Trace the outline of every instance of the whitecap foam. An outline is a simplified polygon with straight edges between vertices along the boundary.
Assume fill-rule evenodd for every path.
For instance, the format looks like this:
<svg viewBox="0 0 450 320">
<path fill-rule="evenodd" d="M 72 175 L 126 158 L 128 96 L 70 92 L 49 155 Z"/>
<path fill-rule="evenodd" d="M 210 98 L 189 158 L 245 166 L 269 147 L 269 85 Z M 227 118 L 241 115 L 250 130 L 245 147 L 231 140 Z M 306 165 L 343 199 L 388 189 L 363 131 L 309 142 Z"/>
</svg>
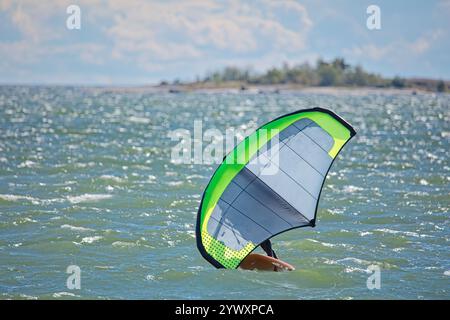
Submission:
<svg viewBox="0 0 450 320">
<path fill-rule="evenodd" d="M 363 189 L 363 188 L 351 185 L 347 186 L 346 185 L 343 189 L 344 192 L 348 193 L 352 193 L 360 191 L 364 190 Z"/>
<path fill-rule="evenodd" d="M 137 246 L 137 244 L 133 242 L 116 241 L 112 243 L 112 246 L 115 247 L 133 247 Z"/>
<path fill-rule="evenodd" d="M 107 199 L 112 198 L 112 195 L 108 194 L 83 194 L 85 195 L 75 196 L 68 196 L 67 199 L 70 202 L 75 204 L 79 203 L 94 202 L 103 200 Z"/>
<path fill-rule="evenodd" d="M 171 182 L 167 182 L 168 187 L 169 186 L 176 187 L 183 185 L 184 182 L 182 181 L 169 181 Z"/>
<path fill-rule="evenodd" d="M 151 281 L 155 281 L 156 279 L 157 278 L 153 275 L 150 274 L 146 275 L 146 280 Z"/>
<path fill-rule="evenodd" d="M 52 295 L 55 298 L 60 298 L 66 296 L 68 296 L 73 297 L 78 296 L 73 293 L 67 292 L 57 292 Z"/>
<path fill-rule="evenodd" d="M 16 226 L 20 224 L 23 224 L 28 222 L 32 223 L 36 223 L 37 221 L 33 219 L 26 217 L 22 218 L 20 218 L 16 221 L 13 222 L 13 225 L 17 225 Z"/>
<path fill-rule="evenodd" d="M 113 181 L 117 183 L 121 183 L 125 181 L 125 179 L 123 179 L 123 178 L 111 175 L 101 175 L 100 178 L 102 180 Z"/>
<path fill-rule="evenodd" d="M 103 238 L 100 236 L 92 236 L 90 237 L 86 237 L 82 238 L 82 240 L 80 244 L 85 243 L 91 244 L 92 243 L 101 239 Z"/>
<path fill-rule="evenodd" d="M 194 175 L 190 175 L 185 178 L 187 179 L 204 179 L 205 177 L 201 175 L 197 174 L 192 174 Z"/>
<path fill-rule="evenodd" d="M 344 270 L 345 273 L 351 273 L 356 272 L 367 273 L 367 270 L 361 268 L 353 267 L 346 267 Z"/>
<path fill-rule="evenodd" d="M 38 201 L 38 199 L 28 196 L 17 195 L 7 194 L 0 194 L 0 199 L 7 201 L 14 202 L 22 200 L 34 201 Z"/>
<path fill-rule="evenodd" d="M 60 228 L 67 229 L 74 231 L 86 232 L 89 231 L 96 231 L 94 230 L 89 228 L 73 226 L 71 225 L 65 224 L 60 226 L 62 227 Z"/>
<path fill-rule="evenodd" d="M 133 116 L 129 116 L 127 120 L 130 122 L 134 123 L 143 124 L 147 124 L 151 123 L 151 119 L 143 117 Z"/>
<path fill-rule="evenodd" d="M 37 296 L 33 296 L 25 294 L 20 294 L 19 296 L 22 298 L 30 300 L 38 300 L 38 297 Z"/>
<path fill-rule="evenodd" d="M 313 239 L 305 239 L 311 242 L 318 243 L 326 247 L 335 247 L 336 245 L 334 244 L 323 242 Z"/>
<path fill-rule="evenodd" d="M 98 266 L 94 266 L 94 268 L 99 269 L 105 270 L 114 269 L 114 267 L 112 266 L 104 266 L 96 265 Z"/>
<path fill-rule="evenodd" d="M 347 261 L 353 262 L 360 265 L 368 265 L 372 264 L 372 262 L 365 260 L 357 258 L 351 257 L 347 257 L 342 259 L 336 260 L 339 262 L 349 262 Z"/>
<path fill-rule="evenodd" d="M 30 160 L 27 160 L 21 163 L 16 167 L 20 168 L 32 168 L 37 166 L 37 163 Z"/>
<path fill-rule="evenodd" d="M 431 237 L 433 236 L 422 234 L 420 234 L 416 232 L 408 231 L 402 231 L 394 230 L 386 228 L 380 228 L 382 229 L 377 229 L 373 230 L 376 231 L 391 234 L 401 234 L 406 236 L 417 237 L 423 237 L 421 238 L 427 237 Z"/>
<path fill-rule="evenodd" d="M 188 230 L 187 233 L 189 236 L 195 239 L 196 238 L 195 231 L 193 230 Z"/>
</svg>

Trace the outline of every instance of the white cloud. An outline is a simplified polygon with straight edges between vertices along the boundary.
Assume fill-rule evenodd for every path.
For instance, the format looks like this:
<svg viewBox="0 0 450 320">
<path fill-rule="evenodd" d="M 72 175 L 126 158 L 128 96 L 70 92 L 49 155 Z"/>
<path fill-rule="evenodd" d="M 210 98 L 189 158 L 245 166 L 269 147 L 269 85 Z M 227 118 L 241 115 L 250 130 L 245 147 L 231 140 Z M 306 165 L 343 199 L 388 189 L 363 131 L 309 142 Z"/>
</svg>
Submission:
<svg viewBox="0 0 450 320">
<path fill-rule="evenodd" d="M 420 37 L 415 41 L 413 43 L 409 44 L 409 48 L 415 53 L 418 54 L 422 54 L 428 51 L 435 42 L 443 35 L 444 35 L 444 31 L 440 29 L 437 29 L 432 32 Z"/>
<path fill-rule="evenodd" d="M 166 2 L 157 2 L 145 3 L 135 0 L 124 1 L 111 1 L 109 11 L 114 12 L 121 12 L 114 17 L 114 24 L 108 31 L 108 35 L 113 39 L 115 56 L 121 57 L 127 54 L 145 55 L 152 59 L 162 61 L 191 58 L 195 59 L 207 57 L 210 52 L 243 54 L 256 52 L 260 50 L 283 50 L 290 51 L 303 49 L 305 45 L 305 40 L 311 24 L 306 11 L 301 5 L 293 2 L 263 2 L 258 6 L 251 6 L 245 2 L 231 1 L 227 2 L 207 1 L 173 1 L 168 6 Z M 288 10 L 298 19 L 295 30 L 283 24 L 283 17 L 270 14 L 276 9 Z"/>
<path fill-rule="evenodd" d="M 64 14 L 67 6 L 63 4 L 65 2 L 69 3 L 69 1 L 62 1 L 40 0 L 41 1 L 25 0 L 14 1 L 6 0 L 0 0 L 0 11 L 7 12 L 12 23 L 22 35 L 22 40 L 29 42 L 33 44 L 58 38 L 61 34 L 61 30 L 55 29 L 52 24 L 54 19 L 58 12 Z"/>
<path fill-rule="evenodd" d="M 254 3 L 233 0 L 225 2 L 208 0 L 176 1 L 150 1 L 128 0 L 94 1 L 82 0 L 77 2 L 82 12 L 82 32 L 97 34 L 97 39 L 72 43 L 65 26 L 66 8 L 74 1 L 64 0 L 20 0 L 16 1 L 0 0 L 0 10 L 9 16 L 10 23 L 20 34 L 20 40 L 0 43 L 0 58 L 6 64 L 12 61 L 16 63 L 28 65 L 53 55 L 70 54 L 77 50 L 81 61 L 92 64 L 101 64 L 108 60 L 134 65 L 150 71 L 160 64 L 181 61 L 185 62 L 218 59 L 222 57 L 266 55 L 277 52 L 297 53 L 305 49 L 307 36 L 312 24 L 304 7 L 295 1 L 261 1 Z"/>
<path fill-rule="evenodd" d="M 407 42 L 403 40 L 392 42 L 382 46 L 379 46 L 372 43 L 353 47 L 349 49 L 344 49 L 343 52 L 351 57 L 362 58 L 367 58 L 376 61 L 387 59 L 393 61 L 403 61 L 409 57 L 414 58 L 417 56 L 424 54 L 431 49 L 434 44 L 436 44 L 439 39 L 444 33 L 442 29 L 438 29 L 427 33 L 410 42 Z"/>
</svg>

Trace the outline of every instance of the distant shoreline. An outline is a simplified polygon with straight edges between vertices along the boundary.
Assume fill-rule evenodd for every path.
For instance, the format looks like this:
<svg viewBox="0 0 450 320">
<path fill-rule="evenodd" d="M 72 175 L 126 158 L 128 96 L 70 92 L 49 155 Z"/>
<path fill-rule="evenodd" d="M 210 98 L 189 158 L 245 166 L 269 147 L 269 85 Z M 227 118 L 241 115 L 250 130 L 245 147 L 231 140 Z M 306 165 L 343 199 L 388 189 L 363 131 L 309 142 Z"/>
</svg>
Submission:
<svg viewBox="0 0 450 320">
<path fill-rule="evenodd" d="M 168 90 L 172 92 L 179 90 L 221 90 L 225 88 L 230 89 L 232 88 L 243 91 L 255 89 L 261 91 L 265 91 L 270 88 L 276 92 L 283 90 L 291 90 L 298 91 L 307 88 L 338 87 L 348 88 L 407 89 L 434 92 L 448 92 L 450 83 L 441 79 L 412 78 L 405 78 L 398 76 L 391 78 L 368 72 L 359 65 L 354 66 L 349 64 L 342 58 L 336 58 L 330 62 L 320 59 L 313 65 L 306 63 L 295 65 L 290 65 L 286 62 L 280 67 L 272 67 L 263 72 L 255 72 L 251 67 L 245 68 L 229 66 L 221 70 L 207 73 L 204 77 L 197 76 L 195 81 L 189 82 L 183 82 L 176 80 L 170 83 L 166 81 L 161 81 L 160 86 L 172 85 L 177 87 Z"/>
<path fill-rule="evenodd" d="M 305 86 L 293 84 L 265 85 L 258 85 L 224 84 L 217 85 L 181 84 L 175 85 L 171 84 L 165 85 L 81 85 L 56 84 L 0 84 L 0 88 L 14 87 L 47 88 L 76 88 L 92 92 L 137 93 L 141 94 L 146 93 L 179 94 L 193 93 L 218 94 L 293 94 L 297 93 L 314 94 L 341 95 L 354 95 L 383 94 L 406 94 L 410 95 L 421 94 L 449 94 L 449 92 L 439 92 L 422 88 L 396 88 L 390 87 L 350 86 Z"/>
<path fill-rule="evenodd" d="M 406 94 L 410 95 L 419 94 L 433 94 L 437 92 L 419 88 L 389 88 L 367 87 L 320 86 L 304 86 L 292 84 L 272 85 L 247 85 L 235 84 L 207 85 L 189 84 L 173 85 L 168 85 L 131 86 L 104 86 L 82 87 L 89 90 L 104 92 L 135 93 L 167 93 L 171 94 L 194 93 L 225 93 L 236 94 L 240 93 L 245 94 L 282 94 L 305 93 L 318 94 L 341 95 L 356 95 L 379 94 Z"/>
</svg>

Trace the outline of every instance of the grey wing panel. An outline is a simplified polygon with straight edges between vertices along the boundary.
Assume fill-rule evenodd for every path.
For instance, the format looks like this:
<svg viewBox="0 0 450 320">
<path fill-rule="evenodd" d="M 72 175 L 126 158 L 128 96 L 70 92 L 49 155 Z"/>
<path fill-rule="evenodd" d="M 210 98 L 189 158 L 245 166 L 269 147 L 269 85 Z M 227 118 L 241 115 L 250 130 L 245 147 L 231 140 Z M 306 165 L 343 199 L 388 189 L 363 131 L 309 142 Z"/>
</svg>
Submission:
<svg viewBox="0 0 450 320">
<path fill-rule="evenodd" d="M 270 160 L 278 166 L 278 161 L 273 161 L 275 159 L 279 159 L 279 153 L 285 144 L 291 139 L 298 135 L 300 131 L 308 129 L 315 123 L 309 119 L 304 118 L 289 126 L 280 132 L 279 135 L 275 136 L 254 155 L 246 166 L 251 171 L 258 177 L 261 172 L 261 170 L 265 167 L 270 165 Z"/>
<path fill-rule="evenodd" d="M 230 206 L 226 213 L 219 222 L 214 216 L 208 222 L 208 232 L 220 241 L 222 241 L 226 246 L 236 250 L 240 250 L 250 241 L 254 243 L 259 243 L 272 236 L 272 234 L 262 226 L 255 222 L 244 213 Z"/>
<path fill-rule="evenodd" d="M 279 140 L 285 143 L 291 138 L 296 135 L 297 135 L 299 131 L 303 130 L 307 127 L 311 125 L 313 123 L 310 119 L 304 118 L 303 118 L 291 125 L 286 128 L 279 133 Z"/>
<path fill-rule="evenodd" d="M 279 163 L 280 161 L 280 170 L 282 170 L 307 191 L 312 196 L 317 199 L 319 195 L 323 180 L 323 175 L 316 170 L 308 163 L 290 148 L 285 146 L 280 152 Z"/>
<path fill-rule="evenodd" d="M 269 174 L 265 175 L 263 172 L 260 176 L 260 179 L 273 190 L 287 201 L 293 207 L 305 217 L 309 220 L 313 220 L 315 213 L 315 209 L 317 200 L 311 195 L 308 192 L 305 188 L 301 186 L 294 180 L 282 170 L 278 170 L 277 174 Z"/>
<path fill-rule="evenodd" d="M 262 204 L 289 224 L 291 227 L 305 225 L 309 224 L 309 221 L 302 215 L 284 199 L 265 184 L 262 180 L 258 178 L 248 187 L 246 191 L 254 197 L 257 197 Z"/>
<path fill-rule="evenodd" d="M 232 181 L 227 187 L 223 194 L 222 193 L 221 199 L 227 203 L 232 203 L 242 191 L 244 189 L 238 185 L 235 181 Z M 221 201 L 220 199 L 219 202 Z"/>
<path fill-rule="evenodd" d="M 222 221 L 221 220 L 225 214 L 229 207 L 229 203 L 226 202 L 221 199 L 223 198 L 221 198 L 216 205 L 211 215 L 211 217 L 218 221 Z M 209 230 L 209 223 L 208 225 L 208 232 L 211 234 L 215 234 L 211 231 L 213 230 Z"/>
<path fill-rule="evenodd" d="M 252 173 L 248 169 L 244 168 L 236 177 L 234 181 L 229 184 L 216 205 L 208 222 L 207 228 L 209 233 L 227 246 L 236 250 L 242 249 L 249 241 L 258 244 L 276 234 L 294 227 L 308 225 L 309 221 L 300 214 L 288 202 L 284 200 L 270 188 Z M 237 182 L 241 183 L 240 187 Z"/>
<path fill-rule="evenodd" d="M 231 248 L 235 250 L 239 250 L 244 247 L 249 242 L 241 236 L 240 232 L 229 226 L 217 220 L 213 217 L 210 217 L 208 224 L 208 232 L 216 239 L 222 242 Z"/>
<path fill-rule="evenodd" d="M 328 153 L 334 142 L 331 136 L 310 119 L 301 119 L 280 132 L 279 136 L 260 150 L 236 176 L 223 193 L 214 209 L 208 224 L 208 232 L 229 247 L 240 251 L 250 240 L 253 244 L 258 244 L 276 234 L 294 227 L 309 225 L 314 218 L 321 187 L 324 179 L 332 160 Z"/>
<path fill-rule="evenodd" d="M 324 176 L 325 176 L 332 162 L 332 158 L 329 155 L 327 151 L 309 137 L 302 132 L 301 132 L 289 140 L 285 145 L 289 147 L 304 160 L 307 162 L 315 169 Z"/>
<path fill-rule="evenodd" d="M 273 190 L 306 218 L 311 220 L 315 217 L 315 212 L 322 185 L 329 167 L 332 162 L 332 158 L 328 155 L 328 151 L 333 147 L 334 141 L 332 137 L 312 120 L 304 118 L 298 121 L 283 130 L 279 133 L 279 145 L 273 144 L 278 148 L 275 152 L 269 149 L 255 155 L 246 167 L 251 171 L 269 187 Z"/>
<path fill-rule="evenodd" d="M 312 122 L 312 123 L 302 130 L 302 132 L 322 148 L 324 151 L 329 152 L 333 146 L 334 145 L 334 141 L 332 137 L 324 130 L 319 126 L 316 123 Z M 295 123 L 295 126 L 297 126 L 297 123 Z"/>
</svg>

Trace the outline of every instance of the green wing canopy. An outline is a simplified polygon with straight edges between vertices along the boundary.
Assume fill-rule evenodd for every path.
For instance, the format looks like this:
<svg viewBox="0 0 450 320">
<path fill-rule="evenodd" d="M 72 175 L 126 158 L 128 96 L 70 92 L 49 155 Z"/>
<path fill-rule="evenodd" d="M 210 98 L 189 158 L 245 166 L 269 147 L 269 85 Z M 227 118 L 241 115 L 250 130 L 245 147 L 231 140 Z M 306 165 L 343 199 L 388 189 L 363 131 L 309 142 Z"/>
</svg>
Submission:
<svg viewBox="0 0 450 320">
<path fill-rule="evenodd" d="M 225 158 L 214 174 L 204 192 L 198 212 L 196 231 L 197 245 L 204 258 L 218 268 L 236 269 L 244 258 L 265 240 L 290 229 L 315 225 L 318 202 L 325 178 L 335 158 L 341 149 L 356 133 L 350 125 L 330 110 L 319 108 L 314 108 L 295 112 L 282 116 L 262 126 L 236 146 Z"/>
</svg>

